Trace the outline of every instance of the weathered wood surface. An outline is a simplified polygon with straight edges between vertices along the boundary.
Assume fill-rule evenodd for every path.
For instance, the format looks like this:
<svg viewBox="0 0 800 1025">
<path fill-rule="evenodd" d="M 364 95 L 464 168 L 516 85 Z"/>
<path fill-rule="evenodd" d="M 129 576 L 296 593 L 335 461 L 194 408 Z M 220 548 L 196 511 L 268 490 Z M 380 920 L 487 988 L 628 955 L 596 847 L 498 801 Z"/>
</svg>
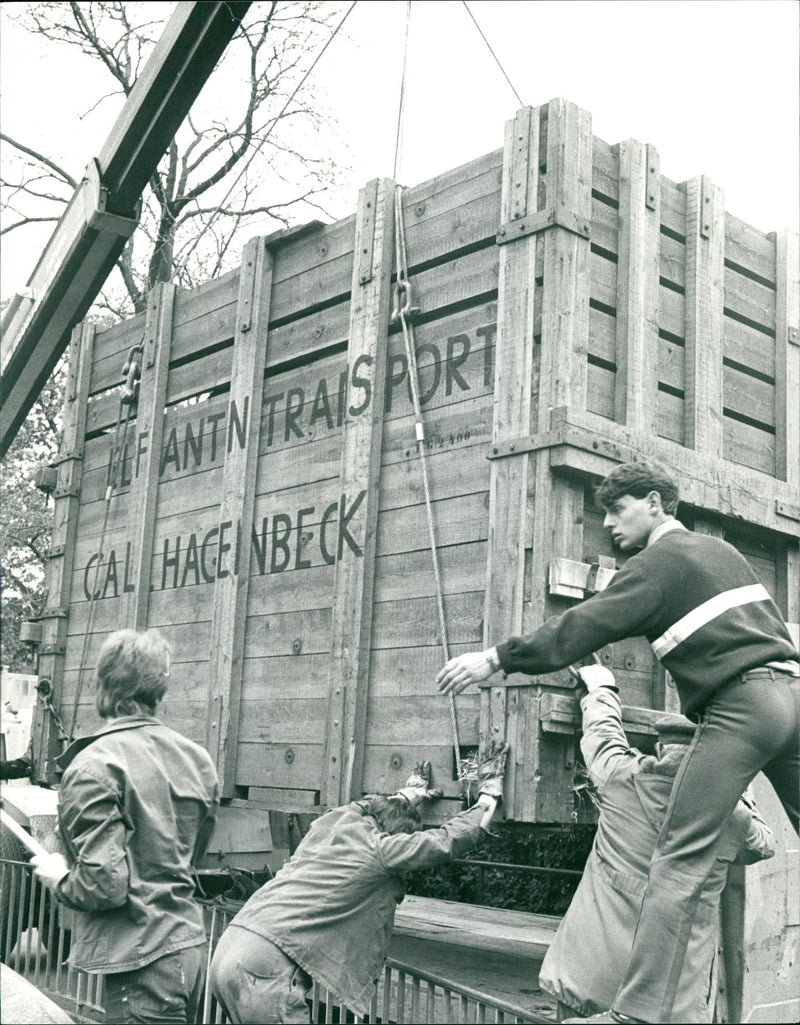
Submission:
<svg viewBox="0 0 800 1025">
<path fill-rule="evenodd" d="M 66 647 L 42 656 L 67 716 L 107 634 L 138 621 L 165 631 L 175 655 L 165 714 L 169 722 L 219 751 L 228 787 L 303 792 L 328 798 L 401 784 L 417 759 L 428 758 L 451 800 L 457 795 L 447 705 L 434 688 L 441 648 L 405 352 L 399 327 L 389 323 L 390 246 L 372 283 L 359 283 L 361 214 L 327 226 L 314 223 L 268 244 L 272 286 L 251 305 L 267 344 L 253 351 L 241 384 L 242 289 L 248 287 L 241 267 L 191 292 L 174 289 L 167 363 L 133 417 L 115 494 L 106 508 L 106 479 L 124 360 L 152 331 L 144 314 L 96 334 L 91 364 L 75 371 L 82 388 L 74 444 L 84 456 L 62 466 L 81 496 L 62 494 L 56 504 L 57 530 L 71 545 L 51 563 L 51 603 L 69 612 L 48 626 L 50 643 Z M 680 473 L 688 521 L 705 516 L 741 549 L 794 623 L 800 586 L 798 261 L 795 235 L 768 236 L 724 211 L 721 194 L 704 179 L 676 184 L 659 173 L 656 149 L 632 140 L 612 146 L 592 136 L 587 113 L 555 100 L 510 122 L 506 147 L 402 193 L 410 276 L 419 311 L 415 331 L 434 520 L 451 652 L 475 650 L 567 608 L 572 600 L 547 593 L 550 562 L 613 554 L 590 488 L 620 460 L 645 455 L 659 458 Z M 527 821 L 568 821 L 574 738 L 542 731 L 542 690 L 501 686 L 457 698 L 458 730 L 463 748 L 503 731 L 515 748 L 508 784 L 510 814 Z M 605 651 L 629 705 L 658 706 L 673 699 L 645 644 L 631 640 Z M 96 725 L 91 687 L 83 687 L 76 719 L 82 731 Z M 374 306 L 366 309 L 361 294 L 379 279 Z M 216 718 L 207 711 L 215 695 L 229 710 Z M 542 681 L 566 692 L 562 676 Z"/>
</svg>

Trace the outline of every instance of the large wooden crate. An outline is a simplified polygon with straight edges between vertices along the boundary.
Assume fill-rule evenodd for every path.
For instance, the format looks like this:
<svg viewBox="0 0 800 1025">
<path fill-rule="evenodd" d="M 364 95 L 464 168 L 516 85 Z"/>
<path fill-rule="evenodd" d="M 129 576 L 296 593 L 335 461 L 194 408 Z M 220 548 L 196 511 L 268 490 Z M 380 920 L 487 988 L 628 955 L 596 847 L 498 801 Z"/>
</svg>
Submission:
<svg viewBox="0 0 800 1025">
<path fill-rule="evenodd" d="M 361 191 L 356 216 L 250 241 L 240 269 L 188 293 L 165 284 L 152 295 L 147 313 L 102 331 L 86 323 L 74 331 L 40 676 L 49 678 L 63 723 L 81 735 L 97 726 L 91 676 L 99 647 L 111 631 L 124 626 L 157 626 L 175 647 L 164 720 L 207 746 L 217 762 L 226 795 L 236 803 L 311 809 L 403 783 L 417 758 L 429 758 L 453 809 L 458 797 L 450 707 L 433 685 L 444 654 L 403 332 L 392 318 L 396 228 L 394 184 L 380 179 Z M 645 454 L 678 470 L 683 484 L 681 515 L 693 529 L 722 533 L 746 554 L 792 624 L 800 619 L 798 400 L 798 259 L 796 235 L 764 234 L 724 212 L 721 190 L 702 177 L 678 185 L 661 176 L 655 148 L 632 141 L 613 146 L 593 137 L 588 113 L 563 100 L 524 110 L 507 127 L 504 148 L 401 194 L 406 244 L 433 526 L 451 656 L 527 630 L 601 586 L 615 560 L 591 487 L 619 461 Z M 502 733 L 513 745 L 506 814 L 525 823 L 573 820 L 576 710 L 567 673 L 533 681 L 519 676 L 456 700 L 458 743 L 465 750 Z M 653 710 L 675 707 L 674 690 L 643 641 L 630 641 L 601 653 L 618 675 L 631 731 L 650 734 Z M 119 392 L 130 352 L 142 366 L 138 403 L 127 426 Z M 40 756 L 54 751 L 55 720 L 40 709 L 35 742 Z M 113 439 L 124 442 L 113 494 L 105 499 Z"/>
</svg>

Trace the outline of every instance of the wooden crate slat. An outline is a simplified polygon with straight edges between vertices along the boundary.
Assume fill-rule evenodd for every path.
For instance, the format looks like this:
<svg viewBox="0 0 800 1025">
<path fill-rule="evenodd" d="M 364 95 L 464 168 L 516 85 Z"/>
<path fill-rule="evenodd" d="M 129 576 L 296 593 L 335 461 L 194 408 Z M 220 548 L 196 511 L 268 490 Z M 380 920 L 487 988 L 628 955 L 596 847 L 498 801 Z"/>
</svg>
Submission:
<svg viewBox="0 0 800 1025">
<path fill-rule="evenodd" d="M 716 457 L 722 457 L 722 321 L 723 299 L 724 221 L 721 190 L 704 178 L 696 178 L 687 184 L 687 215 L 686 226 L 687 248 L 686 293 L 686 445 Z"/>
<path fill-rule="evenodd" d="M 800 393 L 800 238 L 795 232 L 783 231 L 775 234 L 775 250 L 777 283 L 776 302 L 776 337 L 775 360 L 776 402 L 776 475 L 796 488 L 800 486 L 800 419 L 797 400 Z"/>
<path fill-rule="evenodd" d="M 325 732 L 326 764 L 322 791 L 327 804 L 338 804 L 361 792 L 363 751 L 370 672 L 370 644 L 375 565 L 375 540 L 383 427 L 382 420 L 394 236 L 395 184 L 385 179 L 373 181 L 360 192 L 353 250 L 358 254 L 369 252 L 370 260 L 353 259 L 350 339 L 348 348 L 349 380 L 354 381 L 357 366 L 371 383 L 372 403 L 361 415 L 350 411 L 344 424 L 341 457 L 340 484 L 343 495 L 363 494 L 363 511 L 352 530 L 351 552 L 340 547 L 333 592 L 327 711 Z"/>
<path fill-rule="evenodd" d="M 127 522 L 126 534 L 132 541 L 131 549 L 126 549 L 133 564 L 130 591 L 124 585 L 119 609 L 120 627 L 142 629 L 147 626 L 150 574 L 158 496 L 159 457 L 164 426 L 164 407 L 168 381 L 174 302 L 174 286 L 163 284 L 149 296 L 141 363 L 141 377 L 137 407 L 136 429 L 145 446 L 126 502 Z"/>
<path fill-rule="evenodd" d="M 253 518 L 255 499 L 255 474 L 263 392 L 263 370 L 267 346 L 272 283 L 272 259 L 263 238 L 254 238 L 246 245 L 239 281 L 231 379 L 231 399 L 241 412 L 241 419 L 226 451 L 218 515 L 218 558 L 211 619 L 209 668 L 212 682 L 208 696 L 206 746 L 216 762 L 222 795 L 229 797 L 234 795 L 242 663 L 249 580 L 247 559 L 237 560 L 237 524 L 245 535 Z M 230 525 L 228 563 L 223 562 L 224 524 Z"/>
<path fill-rule="evenodd" d="M 615 304 L 617 312 L 616 393 L 611 416 L 637 430 L 653 433 L 657 376 L 660 227 L 660 161 L 654 147 L 634 142 L 619 145 L 620 178 L 619 235 L 619 262 Z M 595 411 L 604 412 L 595 404 Z"/>
</svg>

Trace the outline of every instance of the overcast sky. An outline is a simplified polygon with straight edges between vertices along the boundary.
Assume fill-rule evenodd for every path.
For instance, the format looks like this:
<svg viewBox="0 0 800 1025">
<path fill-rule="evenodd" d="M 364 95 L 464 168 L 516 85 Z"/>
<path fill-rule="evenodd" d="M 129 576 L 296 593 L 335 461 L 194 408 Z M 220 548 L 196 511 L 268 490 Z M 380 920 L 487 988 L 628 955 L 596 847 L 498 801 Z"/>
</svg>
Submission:
<svg viewBox="0 0 800 1025">
<path fill-rule="evenodd" d="M 631 137 L 657 146 L 663 174 L 677 182 L 705 173 L 725 191 L 726 210 L 765 231 L 798 226 L 799 188 L 800 5 L 792 0 L 473 0 L 470 8 L 523 102 L 534 106 L 560 95 L 592 112 L 594 134 L 612 144 Z M 503 124 L 520 105 L 459 0 L 415 0 L 412 6 L 407 75 L 405 127 L 398 180 L 410 186 L 503 145 Z M 374 176 L 392 176 L 406 13 L 406 0 L 361 0 L 315 71 L 320 90 L 347 143 L 352 171 L 342 192 L 329 203 L 336 217 L 354 211 L 358 188 Z M 81 119 L 97 98 L 98 80 L 81 72 L 86 63 L 66 53 L 61 64 L 50 49 L 13 26 L 0 10 L 0 99 L 3 130 L 54 156 L 78 176 L 106 139 L 118 107 L 108 103 Z M 50 228 L 37 241 L 14 245 L 14 234 L 3 240 L 1 293 L 4 298 L 26 283 Z"/>
</svg>

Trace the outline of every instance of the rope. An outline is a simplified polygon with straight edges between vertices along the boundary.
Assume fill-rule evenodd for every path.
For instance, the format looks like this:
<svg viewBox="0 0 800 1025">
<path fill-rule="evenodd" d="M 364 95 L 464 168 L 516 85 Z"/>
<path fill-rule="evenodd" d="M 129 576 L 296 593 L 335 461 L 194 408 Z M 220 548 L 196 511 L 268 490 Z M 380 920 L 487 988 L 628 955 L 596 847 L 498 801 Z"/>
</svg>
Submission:
<svg viewBox="0 0 800 1025">
<path fill-rule="evenodd" d="M 443 600 L 443 596 L 434 525 L 425 447 L 425 434 L 418 388 L 418 373 L 413 328 L 410 318 L 413 314 L 411 286 L 408 276 L 407 254 L 402 204 L 402 187 L 398 185 L 395 190 L 395 234 L 397 273 L 396 282 L 395 307 L 391 318 L 401 324 L 408 366 L 409 378 L 415 424 L 415 433 L 422 478 L 429 542 L 432 558 L 441 644 L 445 662 L 449 661 L 449 650 Z M 455 700 L 451 692 L 448 696 L 451 731 L 458 779 L 462 779 L 462 767 Z"/>
<path fill-rule="evenodd" d="M 89 601 L 89 616 L 84 636 L 81 656 L 79 664 L 79 674 L 69 730 L 65 732 L 62 725 L 60 732 L 68 745 L 73 739 L 85 677 L 85 666 L 89 643 L 91 638 L 96 606 L 96 594 L 102 554 L 108 523 L 112 495 L 117 482 L 117 474 L 127 438 L 128 431 L 133 409 L 136 403 L 141 368 L 134 358 L 137 353 L 141 356 L 143 349 L 142 344 L 137 344 L 130 349 L 123 368 L 125 383 L 121 392 L 117 420 L 114 433 L 104 500 L 104 514 L 99 543 L 98 556 L 95 566 Z M 51 704 L 51 711 L 57 724 L 61 723 Z M 122 423 L 122 436 L 120 440 L 120 427 Z M 126 412 L 123 425 L 123 408 Z"/>
<path fill-rule="evenodd" d="M 520 106 L 525 106 L 520 96 L 503 67 L 499 59 L 492 48 L 469 7 L 466 0 L 461 0 L 464 7 L 493 58 L 515 96 Z"/>
<path fill-rule="evenodd" d="M 401 80 L 399 106 L 398 112 L 394 161 L 392 179 L 396 182 L 399 172 L 404 120 L 405 88 L 406 82 L 408 47 L 411 11 L 411 0 L 407 0 L 406 11 L 406 20 Z"/>
<path fill-rule="evenodd" d="M 340 30 L 356 5 L 356 0 L 353 0 L 350 6 L 287 100 L 283 107 L 273 120 L 270 126 L 242 167 L 239 173 L 234 179 L 224 197 L 215 208 L 205 226 L 201 229 L 189 249 L 182 257 L 184 265 L 194 251 L 202 237 L 211 227 L 230 197 L 233 191 L 252 162 L 259 153 L 273 130 Z"/>
</svg>

